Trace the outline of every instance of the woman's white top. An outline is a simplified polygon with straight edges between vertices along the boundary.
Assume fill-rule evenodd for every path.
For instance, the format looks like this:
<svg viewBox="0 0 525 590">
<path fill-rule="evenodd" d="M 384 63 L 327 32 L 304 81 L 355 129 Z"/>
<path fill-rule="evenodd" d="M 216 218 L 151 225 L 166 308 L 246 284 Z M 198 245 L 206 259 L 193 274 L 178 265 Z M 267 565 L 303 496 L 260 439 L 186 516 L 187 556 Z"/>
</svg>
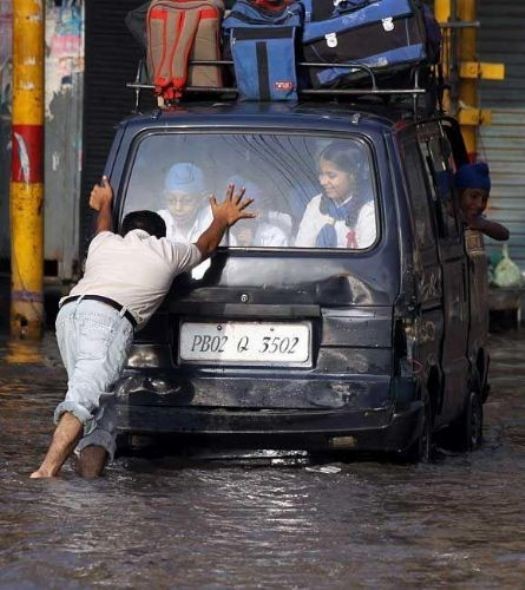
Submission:
<svg viewBox="0 0 525 590">
<path fill-rule="evenodd" d="M 337 248 L 346 248 L 351 247 L 359 249 L 364 249 L 370 247 L 376 239 L 377 234 L 375 208 L 373 201 L 366 202 L 360 209 L 353 232 L 352 240 L 353 244 L 349 246 L 349 233 L 352 229 L 347 226 L 344 220 L 335 220 L 329 215 L 322 213 L 320 209 L 322 194 L 318 194 L 308 203 L 299 226 L 295 242 L 295 247 L 315 247 L 317 238 L 323 227 L 328 224 L 333 225 L 337 238 Z M 346 203 L 352 200 L 348 199 Z"/>
</svg>

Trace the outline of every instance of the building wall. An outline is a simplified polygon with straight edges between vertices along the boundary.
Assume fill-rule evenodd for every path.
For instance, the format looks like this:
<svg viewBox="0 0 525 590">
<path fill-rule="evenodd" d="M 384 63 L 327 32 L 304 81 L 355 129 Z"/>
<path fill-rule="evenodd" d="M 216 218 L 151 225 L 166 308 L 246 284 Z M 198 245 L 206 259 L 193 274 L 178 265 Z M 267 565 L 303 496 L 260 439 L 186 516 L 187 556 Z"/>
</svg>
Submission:
<svg viewBox="0 0 525 590">
<path fill-rule="evenodd" d="M 46 266 L 47 274 L 56 274 L 65 280 L 73 275 L 78 257 L 78 231 L 80 180 L 82 148 L 82 117 L 84 54 L 84 8 L 82 0 L 46 0 L 46 22 L 45 167 L 45 260 L 52 263 Z M 0 259 L 7 259 L 10 254 L 9 219 L 9 196 L 11 137 L 11 70 L 12 0 L 0 0 L 0 149 L 3 156 L 0 161 L 0 246 Z"/>
<path fill-rule="evenodd" d="M 478 15 L 481 24 L 478 41 L 478 50 L 481 61 L 505 63 L 507 76 L 504 81 L 483 81 L 480 86 L 480 100 L 482 108 L 491 108 L 493 115 L 493 124 L 480 129 L 479 155 L 489 163 L 493 185 L 488 215 L 507 226 L 512 234 L 509 243 L 510 256 L 525 272 L 525 31 L 525 2 L 521 0 L 503 0 L 493 1 L 483 0 L 478 3 Z M 489 248 L 492 253 L 498 253 L 502 246 L 489 240 Z"/>
<path fill-rule="evenodd" d="M 11 139 L 11 94 L 12 18 L 12 0 L 0 0 L 0 155 L 0 258 L 8 256 L 9 250 L 9 187 L 11 155 L 10 143 Z"/>
</svg>

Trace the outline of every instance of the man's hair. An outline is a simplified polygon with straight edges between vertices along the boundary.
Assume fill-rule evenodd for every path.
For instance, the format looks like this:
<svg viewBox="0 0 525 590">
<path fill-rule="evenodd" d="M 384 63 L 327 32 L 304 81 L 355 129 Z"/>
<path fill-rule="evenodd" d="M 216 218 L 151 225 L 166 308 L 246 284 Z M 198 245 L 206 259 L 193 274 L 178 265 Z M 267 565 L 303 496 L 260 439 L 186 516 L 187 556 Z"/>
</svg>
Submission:
<svg viewBox="0 0 525 590">
<path fill-rule="evenodd" d="M 155 212 L 147 210 L 142 210 L 140 211 L 134 211 L 126 215 L 122 223 L 120 230 L 120 235 L 125 236 L 128 232 L 136 229 L 140 229 L 145 231 L 149 234 L 158 238 L 166 237 L 166 226 L 164 220 Z"/>
</svg>

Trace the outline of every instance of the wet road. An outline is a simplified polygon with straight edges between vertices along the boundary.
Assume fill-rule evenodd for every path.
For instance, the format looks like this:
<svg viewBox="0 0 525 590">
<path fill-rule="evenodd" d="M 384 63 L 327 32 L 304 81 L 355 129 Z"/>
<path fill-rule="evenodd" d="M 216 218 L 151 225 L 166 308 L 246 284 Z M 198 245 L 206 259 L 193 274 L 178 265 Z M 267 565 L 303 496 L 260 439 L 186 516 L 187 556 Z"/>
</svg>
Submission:
<svg viewBox="0 0 525 590">
<path fill-rule="evenodd" d="M 166 461 L 123 458 L 108 470 L 106 477 L 96 481 L 83 481 L 67 465 L 60 480 L 30 481 L 26 476 L 39 464 L 49 440 L 52 410 L 63 394 L 65 380 L 51 335 L 40 345 L 0 341 L 0 589 L 167 588 L 207 589 L 240 588 L 244 589 L 477 588 L 525 588 L 525 333 L 492 337 L 492 394 L 485 407 L 485 445 L 472 455 L 444 456 L 438 464 L 413 466 L 368 462 L 333 464 L 336 474 L 303 467 L 178 467 Z"/>
</svg>

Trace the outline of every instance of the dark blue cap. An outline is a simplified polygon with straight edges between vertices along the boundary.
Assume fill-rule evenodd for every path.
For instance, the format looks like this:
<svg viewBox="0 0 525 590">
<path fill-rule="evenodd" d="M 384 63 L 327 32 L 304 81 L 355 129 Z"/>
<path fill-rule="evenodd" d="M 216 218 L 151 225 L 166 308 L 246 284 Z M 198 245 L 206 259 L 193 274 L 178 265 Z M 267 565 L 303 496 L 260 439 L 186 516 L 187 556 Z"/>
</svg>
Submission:
<svg viewBox="0 0 525 590">
<path fill-rule="evenodd" d="M 468 188 L 482 189 L 488 192 L 490 191 L 491 185 L 489 170 L 488 165 L 483 162 L 472 164 L 466 164 L 460 167 L 455 176 L 455 181 L 456 187 L 461 189 Z"/>
</svg>

